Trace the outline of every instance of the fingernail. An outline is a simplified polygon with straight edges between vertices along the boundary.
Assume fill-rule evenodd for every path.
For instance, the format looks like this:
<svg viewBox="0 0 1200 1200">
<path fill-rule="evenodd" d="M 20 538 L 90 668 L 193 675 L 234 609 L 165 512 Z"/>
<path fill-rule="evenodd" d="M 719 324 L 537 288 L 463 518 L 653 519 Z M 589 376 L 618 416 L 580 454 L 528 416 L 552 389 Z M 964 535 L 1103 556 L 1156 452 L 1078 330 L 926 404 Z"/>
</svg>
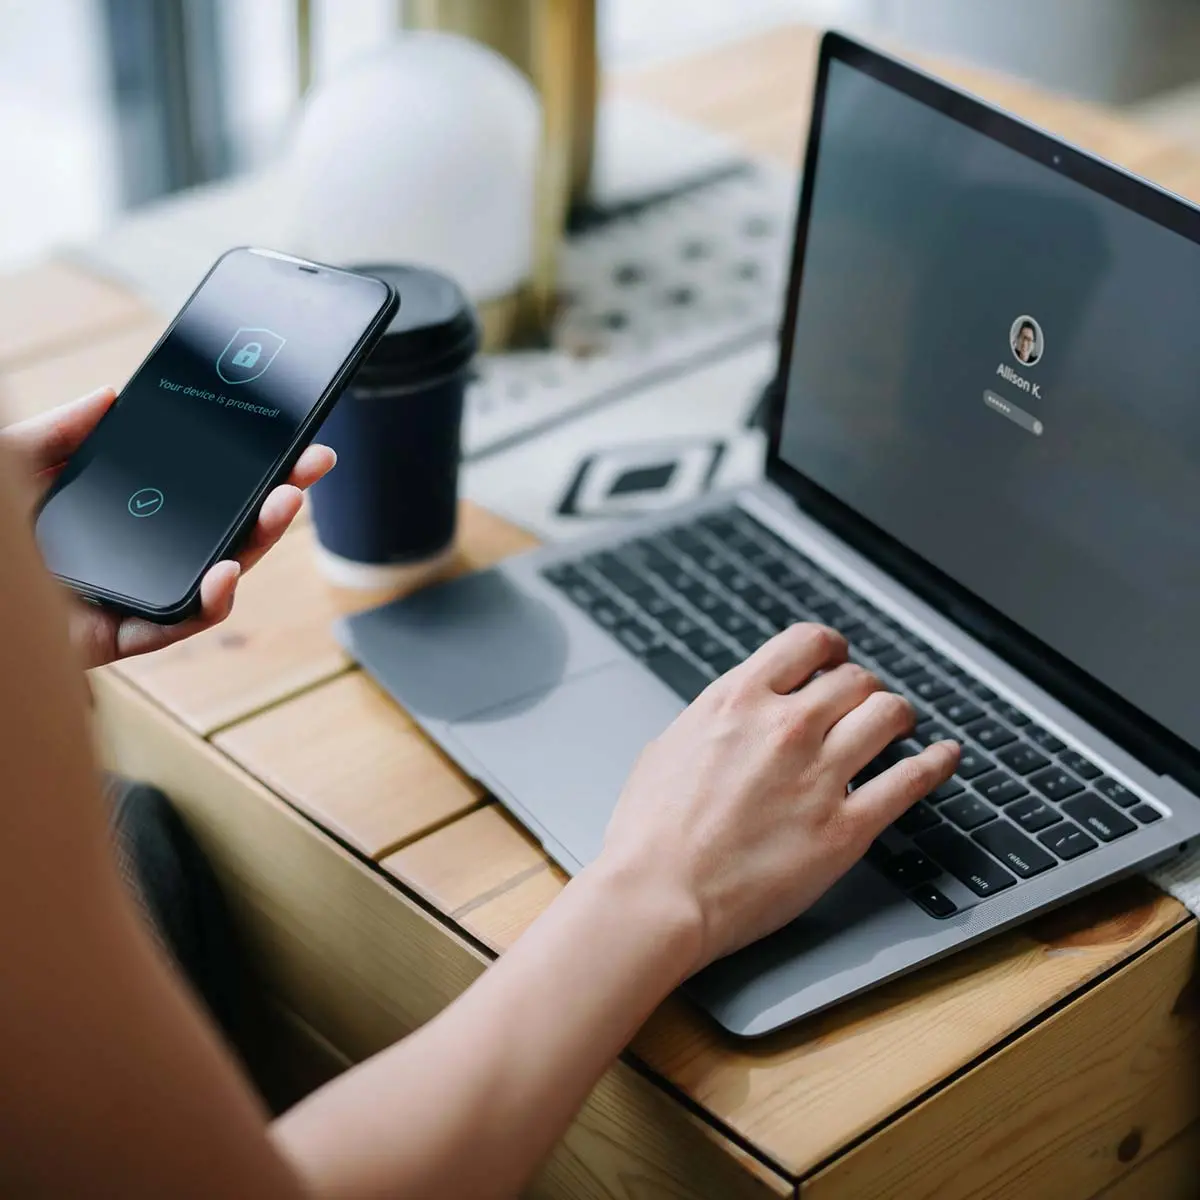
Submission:
<svg viewBox="0 0 1200 1200">
<path fill-rule="evenodd" d="M 957 752 L 961 750 L 961 743 L 953 739 L 944 739 L 935 744 L 944 747 L 951 748 Z"/>
<path fill-rule="evenodd" d="M 233 574 L 232 576 L 235 581 L 239 578 L 242 571 L 242 565 L 236 560 L 229 560 L 232 562 L 233 570 Z"/>
</svg>

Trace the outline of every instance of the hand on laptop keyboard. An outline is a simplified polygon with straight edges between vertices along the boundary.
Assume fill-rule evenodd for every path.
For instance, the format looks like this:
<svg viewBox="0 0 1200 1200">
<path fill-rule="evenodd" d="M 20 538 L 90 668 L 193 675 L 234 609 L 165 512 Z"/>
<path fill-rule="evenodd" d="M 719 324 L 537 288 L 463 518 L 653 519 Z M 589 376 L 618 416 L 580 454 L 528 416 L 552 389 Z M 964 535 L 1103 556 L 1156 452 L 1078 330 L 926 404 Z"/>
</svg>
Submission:
<svg viewBox="0 0 1200 1200">
<path fill-rule="evenodd" d="M 806 909 L 864 853 L 878 833 L 951 776 L 959 759 L 956 742 L 937 742 L 890 764 L 878 760 L 888 746 L 914 729 L 915 712 L 908 700 L 884 690 L 879 678 L 848 660 L 847 640 L 829 628 L 805 623 L 785 630 L 704 690 L 687 710 L 643 753 L 625 787 L 611 823 L 598 869 L 616 868 L 624 879 L 643 879 L 659 896 L 698 912 L 703 933 L 700 966 L 777 929 Z M 861 775 L 865 778 L 850 794 L 849 785 Z"/>
</svg>

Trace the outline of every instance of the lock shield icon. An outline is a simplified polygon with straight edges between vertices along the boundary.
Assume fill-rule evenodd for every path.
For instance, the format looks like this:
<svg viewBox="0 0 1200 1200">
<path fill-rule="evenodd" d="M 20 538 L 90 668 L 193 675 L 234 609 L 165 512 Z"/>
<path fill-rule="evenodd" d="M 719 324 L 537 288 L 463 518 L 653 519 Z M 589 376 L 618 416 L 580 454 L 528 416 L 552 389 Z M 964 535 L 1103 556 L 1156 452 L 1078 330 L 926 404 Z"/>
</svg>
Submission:
<svg viewBox="0 0 1200 1200">
<path fill-rule="evenodd" d="M 256 365 L 261 355 L 262 349 L 261 343 L 252 341 L 244 344 L 234 357 L 231 364 L 236 367 L 251 368 Z"/>
<path fill-rule="evenodd" d="M 235 385 L 247 383 L 262 376 L 270 366 L 286 342 L 285 338 L 265 328 L 239 327 L 216 361 L 217 374 L 226 384 Z"/>
</svg>

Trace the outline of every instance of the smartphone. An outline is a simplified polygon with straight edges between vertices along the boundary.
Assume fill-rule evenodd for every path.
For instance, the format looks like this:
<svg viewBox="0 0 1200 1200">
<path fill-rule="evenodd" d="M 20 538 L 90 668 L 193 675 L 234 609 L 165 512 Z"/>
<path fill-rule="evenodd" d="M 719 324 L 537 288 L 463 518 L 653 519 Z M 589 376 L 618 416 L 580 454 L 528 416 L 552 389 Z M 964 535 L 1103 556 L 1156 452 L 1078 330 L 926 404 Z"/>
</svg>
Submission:
<svg viewBox="0 0 1200 1200">
<path fill-rule="evenodd" d="M 383 280 L 257 248 L 238 248 L 220 257 L 46 495 L 36 517 L 36 536 L 46 564 L 61 581 L 88 600 L 162 624 L 175 623 L 198 611 L 200 582 L 210 566 L 234 553 L 253 527 L 266 494 L 285 479 L 349 380 L 387 327 L 400 301 Z"/>
</svg>

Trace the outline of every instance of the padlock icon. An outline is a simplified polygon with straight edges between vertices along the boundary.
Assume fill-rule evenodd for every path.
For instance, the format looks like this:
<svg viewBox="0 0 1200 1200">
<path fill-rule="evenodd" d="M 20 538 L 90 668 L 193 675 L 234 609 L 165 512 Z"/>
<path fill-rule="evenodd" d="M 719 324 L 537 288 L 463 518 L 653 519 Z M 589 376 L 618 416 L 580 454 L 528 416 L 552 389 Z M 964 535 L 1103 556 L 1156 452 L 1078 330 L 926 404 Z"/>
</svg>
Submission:
<svg viewBox="0 0 1200 1200">
<path fill-rule="evenodd" d="M 252 368 L 257 364 L 262 352 L 261 342 L 251 341 L 244 344 L 232 360 L 232 366 L 243 368 Z"/>
</svg>

